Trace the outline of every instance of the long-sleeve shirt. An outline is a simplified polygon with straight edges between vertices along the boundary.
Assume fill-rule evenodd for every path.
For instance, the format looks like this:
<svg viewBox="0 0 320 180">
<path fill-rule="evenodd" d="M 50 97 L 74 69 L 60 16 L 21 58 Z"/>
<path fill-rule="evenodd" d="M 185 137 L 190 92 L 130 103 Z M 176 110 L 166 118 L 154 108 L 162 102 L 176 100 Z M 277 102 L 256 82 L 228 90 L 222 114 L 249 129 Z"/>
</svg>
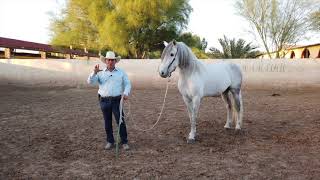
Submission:
<svg viewBox="0 0 320 180">
<path fill-rule="evenodd" d="M 97 83 L 99 84 L 99 88 L 98 92 L 102 97 L 113 96 L 117 96 L 122 95 L 122 93 L 127 96 L 130 94 L 131 88 L 131 84 L 129 79 L 127 75 L 124 71 L 119 68 L 115 67 L 114 71 L 110 71 L 106 68 L 96 74 L 93 72 L 90 74 L 87 80 L 88 84 L 92 85 Z"/>
</svg>

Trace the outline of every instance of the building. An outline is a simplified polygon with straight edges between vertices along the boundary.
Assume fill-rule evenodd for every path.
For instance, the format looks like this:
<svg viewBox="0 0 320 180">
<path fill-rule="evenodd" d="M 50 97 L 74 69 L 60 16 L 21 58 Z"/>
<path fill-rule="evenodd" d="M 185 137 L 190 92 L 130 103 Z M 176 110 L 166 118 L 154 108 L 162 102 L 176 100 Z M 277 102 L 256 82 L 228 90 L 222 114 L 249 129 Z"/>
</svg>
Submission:
<svg viewBox="0 0 320 180">
<path fill-rule="evenodd" d="M 0 37 L 0 58 L 4 58 L 9 59 L 14 57 L 17 58 L 37 58 L 46 59 L 51 57 L 54 58 L 68 58 L 66 59 L 79 58 L 79 60 L 82 56 L 84 59 L 88 59 L 91 57 L 99 57 L 98 54 L 93 53 L 89 53 L 85 48 L 84 50 L 74 49 L 73 49 L 71 45 L 70 48 L 56 47 L 48 44 L 44 44 L 32 42 L 13 39 L 2 37 Z"/>
<path fill-rule="evenodd" d="M 285 50 L 280 51 L 280 57 L 288 59 L 299 59 L 310 58 L 314 59 L 316 58 L 320 58 L 320 43 L 318 43 L 316 44 L 309 45 L 303 46 L 297 46 L 285 49 Z M 260 55 L 256 58 L 265 59 L 269 59 L 269 57 L 267 53 Z M 271 55 L 272 58 L 276 58 L 276 52 L 272 52 Z"/>
</svg>

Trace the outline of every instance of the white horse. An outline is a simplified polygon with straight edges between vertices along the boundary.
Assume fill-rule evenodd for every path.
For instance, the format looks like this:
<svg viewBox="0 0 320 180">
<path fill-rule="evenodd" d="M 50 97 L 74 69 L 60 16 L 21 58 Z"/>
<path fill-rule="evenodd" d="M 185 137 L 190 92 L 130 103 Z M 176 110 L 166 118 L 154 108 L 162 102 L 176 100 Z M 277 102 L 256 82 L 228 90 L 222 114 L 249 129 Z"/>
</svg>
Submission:
<svg viewBox="0 0 320 180">
<path fill-rule="evenodd" d="M 200 105 L 201 99 L 206 96 L 214 96 L 221 95 L 226 104 L 227 112 L 227 119 L 224 128 L 229 129 L 231 128 L 232 122 L 232 114 L 236 120 L 236 130 L 240 130 L 242 126 L 243 109 L 241 92 L 242 74 L 240 67 L 238 65 L 227 62 L 223 62 L 208 64 L 206 64 L 198 60 L 192 52 L 190 48 L 182 42 L 177 42 L 174 40 L 168 44 L 169 43 L 164 42 L 165 46 L 166 46 L 161 55 L 161 63 L 159 67 L 159 75 L 164 78 L 170 77 L 172 72 L 178 67 L 179 73 L 178 88 L 188 109 L 191 125 L 191 130 L 189 134 L 187 142 L 190 143 L 194 143 L 196 135 L 196 119 Z"/>
</svg>

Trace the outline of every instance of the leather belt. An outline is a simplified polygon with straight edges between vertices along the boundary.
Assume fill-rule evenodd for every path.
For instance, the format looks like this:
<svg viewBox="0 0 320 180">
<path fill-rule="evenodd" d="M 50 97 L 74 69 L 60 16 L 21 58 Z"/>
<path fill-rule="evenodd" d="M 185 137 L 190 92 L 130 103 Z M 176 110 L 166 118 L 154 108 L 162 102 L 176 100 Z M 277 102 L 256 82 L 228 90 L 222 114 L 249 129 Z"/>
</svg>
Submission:
<svg viewBox="0 0 320 180">
<path fill-rule="evenodd" d="M 117 96 L 108 96 L 104 97 L 99 94 L 98 97 L 99 95 L 100 100 L 120 100 L 121 99 L 121 95 Z"/>
</svg>

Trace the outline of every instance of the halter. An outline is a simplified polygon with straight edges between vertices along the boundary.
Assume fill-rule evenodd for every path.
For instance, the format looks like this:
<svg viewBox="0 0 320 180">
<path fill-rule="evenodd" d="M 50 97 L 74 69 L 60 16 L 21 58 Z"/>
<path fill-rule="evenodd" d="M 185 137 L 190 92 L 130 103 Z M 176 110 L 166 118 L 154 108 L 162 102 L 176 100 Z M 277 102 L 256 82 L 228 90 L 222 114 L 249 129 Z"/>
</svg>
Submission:
<svg viewBox="0 0 320 180">
<path fill-rule="evenodd" d="M 170 64 L 169 63 L 168 69 L 168 71 L 170 67 L 175 60 L 176 56 L 178 52 L 178 48 L 177 47 L 177 51 L 173 59 Z"/>
</svg>

